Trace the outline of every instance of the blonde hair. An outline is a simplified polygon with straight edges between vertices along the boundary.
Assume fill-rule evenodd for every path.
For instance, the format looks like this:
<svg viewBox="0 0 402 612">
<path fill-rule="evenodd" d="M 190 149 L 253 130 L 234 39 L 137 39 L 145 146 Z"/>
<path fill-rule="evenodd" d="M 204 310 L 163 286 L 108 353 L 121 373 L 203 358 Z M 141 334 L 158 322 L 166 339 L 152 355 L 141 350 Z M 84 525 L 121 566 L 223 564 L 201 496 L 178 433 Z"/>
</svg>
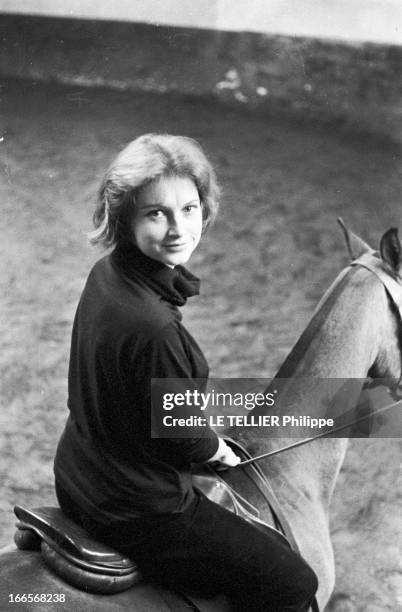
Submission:
<svg viewBox="0 0 402 612">
<path fill-rule="evenodd" d="M 218 210 L 219 189 L 214 171 L 199 144 L 192 138 L 162 134 L 147 134 L 137 138 L 128 144 L 117 156 L 104 175 L 98 194 L 98 202 L 93 216 L 94 230 L 87 235 L 92 244 L 100 244 L 107 248 L 127 239 L 138 190 L 145 185 L 162 176 L 172 176 L 187 177 L 193 180 L 199 193 L 203 214 L 203 230 L 215 219 Z"/>
</svg>

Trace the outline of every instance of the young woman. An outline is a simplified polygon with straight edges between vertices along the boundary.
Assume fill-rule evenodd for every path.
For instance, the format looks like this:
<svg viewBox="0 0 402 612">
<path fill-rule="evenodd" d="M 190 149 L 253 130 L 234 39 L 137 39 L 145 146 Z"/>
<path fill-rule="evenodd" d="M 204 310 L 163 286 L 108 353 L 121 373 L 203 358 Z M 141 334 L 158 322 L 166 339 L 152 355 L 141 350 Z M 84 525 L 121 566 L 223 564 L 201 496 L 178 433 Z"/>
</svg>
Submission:
<svg viewBox="0 0 402 612">
<path fill-rule="evenodd" d="M 58 447 L 55 463 L 56 491 L 62 510 L 94 536 L 135 559 L 145 577 L 175 589 L 207 595 L 223 592 L 230 597 L 236 609 L 244 611 L 307 611 L 317 587 L 316 575 L 299 556 L 245 521 L 213 503 L 192 487 L 190 468 L 192 462 L 218 462 L 224 466 L 235 466 L 240 460 L 212 430 L 205 436 L 171 439 L 154 439 L 150 435 L 151 378 L 207 379 L 208 367 L 201 350 L 183 325 L 179 309 L 189 297 L 198 294 L 199 281 L 183 267 L 197 246 L 205 229 L 217 213 L 218 189 L 213 169 L 198 144 L 192 139 L 176 136 L 149 134 L 137 138 L 118 155 L 106 173 L 99 192 L 99 201 L 94 216 L 95 231 L 91 235 L 92 242 L 113 248 L 112 252 L 96 263 L 89 276 L 77 309 L 72 336 L 69 372 L 69 417 Z"/>
</svg>

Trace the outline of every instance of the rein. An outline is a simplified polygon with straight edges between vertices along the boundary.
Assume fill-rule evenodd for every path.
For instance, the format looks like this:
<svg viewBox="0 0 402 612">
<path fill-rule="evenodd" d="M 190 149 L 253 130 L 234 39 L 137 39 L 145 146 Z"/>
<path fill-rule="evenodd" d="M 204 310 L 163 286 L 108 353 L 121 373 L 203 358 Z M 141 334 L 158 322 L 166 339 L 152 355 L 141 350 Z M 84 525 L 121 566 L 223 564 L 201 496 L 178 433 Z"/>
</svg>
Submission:
<svg viewBox="0 0 402 612">
<path fill-rule="evenodd" d="M 298 441 L 285 446 L 281 448 L 270 451 L 250 459 L 245 460 L 233 467 L 242 467 L 268 457 L 276 455 L 311 442 L 324 437 L 328 437 L 332 434 L 336 433 L 368 419 L 373 416 L 380 414 L 402 403 L 401 399 L 386 406 L 380 408 L 367 415 L 362 416 L 351 422 L 325 431 L 310 437 Z"/>
</svg>

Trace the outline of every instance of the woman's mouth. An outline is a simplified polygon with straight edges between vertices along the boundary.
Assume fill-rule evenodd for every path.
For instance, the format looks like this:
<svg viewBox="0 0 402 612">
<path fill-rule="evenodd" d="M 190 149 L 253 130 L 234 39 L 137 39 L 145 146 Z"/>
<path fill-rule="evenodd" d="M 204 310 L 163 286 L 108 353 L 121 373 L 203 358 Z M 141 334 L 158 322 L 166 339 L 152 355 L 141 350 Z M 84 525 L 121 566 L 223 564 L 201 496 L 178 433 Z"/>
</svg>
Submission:
<svg viewBox="0 0 402 612">
<path fill-rule="evenodd" d="M 186 248 L 187 244 L 188 243 L 172 243 L 168 244 L 165 244 L 164 247 L 166 249 L 176 251 Z"/>
</svg>

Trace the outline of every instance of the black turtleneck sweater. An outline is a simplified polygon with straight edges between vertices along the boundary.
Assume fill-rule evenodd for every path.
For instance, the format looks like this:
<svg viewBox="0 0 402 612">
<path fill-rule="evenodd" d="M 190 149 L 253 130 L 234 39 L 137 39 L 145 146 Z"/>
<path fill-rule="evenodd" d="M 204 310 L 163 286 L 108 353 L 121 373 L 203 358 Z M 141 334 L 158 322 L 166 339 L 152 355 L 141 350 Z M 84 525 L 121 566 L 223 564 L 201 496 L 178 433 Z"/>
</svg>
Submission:
<svg viewBox="0 0 402 612">
<path fill-rule="evenodd" d="M 56 480 L 80 507 L 100 522 L 128 520 L 151 514 L 183 511 L 193 498 L 190 470 L 190 462 L 203 462 L 213 456 L 219 446 L 217 436 L 210 430 L 200 437 L 172 439 L 153 439 L 150 434 L 151 406 L 150 388 L 152 378 L 208 378 L 208 366 L 198 345 L 182 324 L 178 307 L 185 304 L 187 297 L 198 293 L 199 281 L 180 265 L 173 269 L 146 256 L 132 245 L 125 244 L 98 262 L 91 271 L 78 306 L 73 328 L 68 381 L 68 406 L 70 414 L 58 446 L 54 465 Z"/>
</svg>

